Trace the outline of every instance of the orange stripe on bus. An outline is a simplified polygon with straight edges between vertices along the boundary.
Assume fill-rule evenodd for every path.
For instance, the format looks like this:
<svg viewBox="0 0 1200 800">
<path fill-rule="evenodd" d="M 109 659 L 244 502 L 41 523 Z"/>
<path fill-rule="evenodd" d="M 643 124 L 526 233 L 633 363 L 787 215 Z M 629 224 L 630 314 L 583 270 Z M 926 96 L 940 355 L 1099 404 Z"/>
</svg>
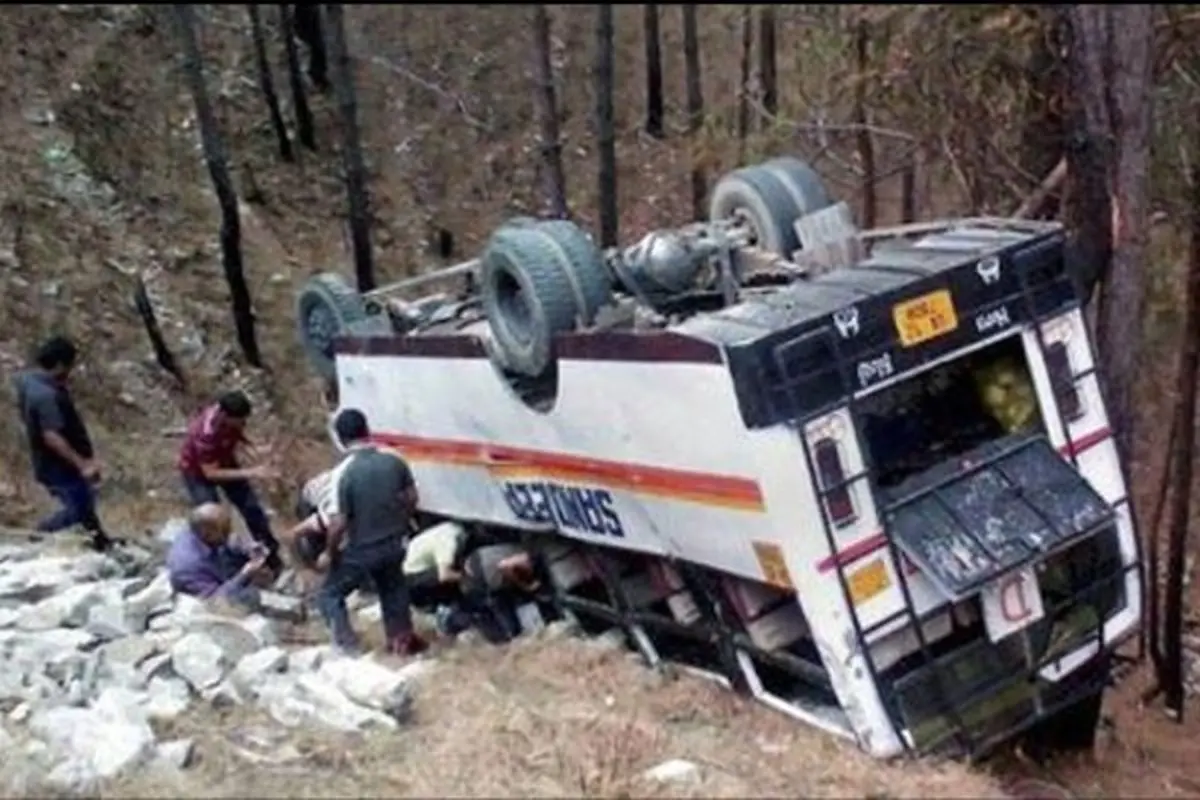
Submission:
<svg viewBox="0 0 1200 800">
<path fill-rule="evenodd" d="M 483 467 L 504 479 L 541 479 L 600 484 L 612 489 L 635 492 L 664 498 L 750 511 L 764 511 L 765 505 L 759 485 L 750 479 L 599 459 L 479 442 L 428 438 L 388 433 L 371 436 L 378 443 L 398 449 L 410 460 Z"/>
</svg>

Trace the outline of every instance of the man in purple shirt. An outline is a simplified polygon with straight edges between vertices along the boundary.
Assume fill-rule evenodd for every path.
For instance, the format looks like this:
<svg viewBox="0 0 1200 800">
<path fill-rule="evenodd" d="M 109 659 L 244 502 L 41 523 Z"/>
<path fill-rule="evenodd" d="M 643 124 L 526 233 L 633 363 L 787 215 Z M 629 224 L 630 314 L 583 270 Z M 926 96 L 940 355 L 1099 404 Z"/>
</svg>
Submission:
<svg viewBox="0 0 1200 800">
<path fill-rule="evenodd" d="M 217 503 L 204 503 L 193 509 L 188 516 L 189 525 L 176 536 L 167 558 L 167 566 L 172 586 L 175 591 L 204 599 L 219 597 L 250 606 L 258 605 L 258 589 L 269 585 L 275 576 L 267 566 L 269 553 L 266 547 L 257 543 L 247 550 L 230 543 L 231 517 L 227 507 Z"/>
</svg>

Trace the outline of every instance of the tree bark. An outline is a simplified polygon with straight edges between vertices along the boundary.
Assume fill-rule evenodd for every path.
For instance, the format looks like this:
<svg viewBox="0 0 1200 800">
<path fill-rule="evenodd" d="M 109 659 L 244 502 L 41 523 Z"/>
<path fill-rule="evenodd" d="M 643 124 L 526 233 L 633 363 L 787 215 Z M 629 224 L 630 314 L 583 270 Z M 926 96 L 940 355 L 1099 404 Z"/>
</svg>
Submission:
<svg viewBox="0 0 1200 800">
<path fill-rule="evenodd" d="M 546 195 L 552 217 L 563 219 L 569 217 L 569 209 L 567 205 L 565 175 L 562 163 L 562 147 L 559 126 L 555 81 L 550 52 L 550 19 L 545 5 L 534 5 L 535 105 L 540 124 L 540 147 Z"/>
<path fill-rule="evenodd" d="M 704 115 L 697 19 L 697 5 L 684 3 L 681 7 L 684 40 L 687 128 L 691 140 L 692 158 L 691 180 L 692 220 L 702 220 L 705 215 L 705 201 L 707 193 L 707 181 L 704 162 L 699 152 L 700 138 Z"/>
<path fill-rule="evenodd" d="M 288 4 L 279 4 L 280 27 L 285 47 L 289 81 L 297 127 L 297 135 L 301 143 L 311 151 L 316 151 L 315 131 L 313 117 L 308 103 L 307 94 L 302 77 L 298 50 L 295 37 L 294 23 Z"/>
<path fill-rule="evenodd" d="M 357 283 L 360 292 L 366 292 L 375 288 L 373 253 L 371 241 L 369 199 L 365 166 L 357 117 L 357 106 L 354 73 L 346 42 L 343 8 L 342 4 L 327 4 L 325 8 L 329 39 L 328 45 L 333 61 L 333 88 L 339 104 L 342 132 L 342 151 L 348 202 L 349 224 Z"/>
<path fill-rule="evenodd" d="M 750 125 L 751 62 L 753 46 L 753 5 L 747 4 L 742 8 L 741 29 L 741 49 L 737 125 L 737 131 L 739 146 L 739 163 L 744 162 Z"/>
<path fill-rule="evenodd" d="M 1167 578 L 1164 595 L 1163 674 L 1160 678 L 1167 710 L 1180 722 L 1183 718 L 1184 692 L 1182 646 L 1183 584 L 1188 527 L 1191 509 L 1197 381 L 1200 364 L 1200 167 L 1194 167 L 1191 176 L 1192 206 L 1190 260 L 1187 284 L 1183 336 L 1177 388 L 1179 429 L 1173 441 L 1172 468 L 1172 500 L 1168 541 Z"/>
<path fill-rule="evenodd" d="M 286 162 L 293 162 L 295 159 L 290 138 L 280 108 L 278 97 L 276 93 L 267 53 L 258 6 L 254 4 L 247 4 L 247 10 L 251 21 L 252 35 L 261 88 L 268 110 L 271 123 L 277 139 L 281 158 Z"/>
<path fill-rule="evenodd" d="M 664 103 L 662 61 L 658 6 L 654 4 L 644 4 L 644 39 L 646 66 L 646 100 L 647 104 L 645 129 L 648 135 L 658 139 L 664 138 Z"/>
<path fill-rule="evenodd" d="M 777 113 L 777 72 L 776 49 L 776 23 L 773 5 L 765 4 L 760 6 L 759 21 L 759 68 L 763 108 L 773 119 Z M 769 120 L 763 119 L 763 125 L 768 124 Z"/>
<path fill-rule="evenodd" d="M 295 4 L 293 14 L 295 28 L 299 38 L 305 43 L 309 50 L 309 62 L 308 73 L 316 88 L 322 92 L 328 91 L 331 85 L 329 79 L 325 37 L 322 28 L 319 4 Z"/>
<path fill-rule="evenodd" d="M 615 247 L 618 243 L 617 171 L 616 162 L 613 97 L 614 69 L 614 26 L 612 5 L 597 5 L 594 77 L 599 158 L 598 171 L 599 209 L 601 240 L 602 247 Z"/>
<path fill-rule="evenodd" d="M 240 222 L 237 196 L 230 175 L 223 142 L 205 85 L 202 60 L 196 35 L 194 8 L 189 4 L 173 5 L 176 27 L 184 57 L 184 71 L 195 106 L 205 160 L 214 188 L 221 214 L 220 241 L 224 274 L 229 287 L 234 325 L 241 350 L 250 365 L 261 368 L 263 364 L 255 333 L 255 322 L 251 298 L 244 274 L 240 240 Z"/>
<path fill-rule="evenodd" d="M 1061 5 L 1054 7 L 1061 20 L 1067 47 L 1066 85 L 1067 173 L 1063 210 L 1068 236 L 1067 259 L 1079 293 L 1089 303 L 1108 270 L 1112 252 L 1111 176 L 1108 169 L 1115 147 L 1106 99 L 1105 53 L 1107 49 L 1107 7 L 1099 5 Z"/>
<path fill-rule="evenodd" d="M 854 121 L 857 127 L 856 137 L 858 154 L 863 173 L 862 182 L 862 195 L 863 207 L 862 224 L 865 229 L 875 228 L 878 206 L 877 199 L 875 151 L 871 133 L 867 126 L 868 122 L 866 110 L 866 86 L 869 63 L 870 27 L 866 18 L 860 18 L 855 22 L 854 37 L 855 42 L 856 72 L 854 99 Z"/>
<path fill-rule="evenodd" d="M 1114 177 L 1113 242 L 1112 261 L 1098 309 L 1097 344 L 1107 370 L 1109 413 L 1122 454 L 1129 460 L 1136 431 L 1134 392 L 1141 370 L 1142 325 L 1145 311 L 1145 271 L 1149 239 L 1149 182 L 1152 127 L 1154 28 L 1154 5 L 1103 5 L 1113 17 L 1110 26 L 1113 56 L 1110 77 L 1110 117 L 1117 145 Z"/>
</svg>

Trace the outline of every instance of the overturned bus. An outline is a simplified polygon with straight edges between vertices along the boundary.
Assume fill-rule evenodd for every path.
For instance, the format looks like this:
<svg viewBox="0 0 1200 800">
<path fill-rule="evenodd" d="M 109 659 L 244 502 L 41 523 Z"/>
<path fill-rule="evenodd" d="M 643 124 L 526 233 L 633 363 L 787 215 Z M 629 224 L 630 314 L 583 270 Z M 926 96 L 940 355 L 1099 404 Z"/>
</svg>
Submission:
<svg viewBox="0 0 1200 800">
<path fill-rule="evenodd" d="M 974 217 L 860 232 L 804 162 L 784 157 L 726 174 L 714 188 L 709 221 L 649 234 L 635 245 L 603 251 L 570 221 L 516 219 L 495 231 L 480 258 L 360 295 L 334 274 L 315 275 L 297 298 L 301 339 L 342 406 L 363 409 L 379 442 L 402 451 L 415 473 L 426 522 L 453 519 L 523 543 L 536 553 L 549 593 L 524 619 L 570 615 L 591 632 L 617 626 L 651 666 L 670 661 L 703 673 L 883 758 L 909 751 L 979 755 L 1020 734 L 1091 740 L 1114 649 L 1138 629 L 1141 598 L 1138 542 L 1085 320 L 1064 263 L 1064 235 L 1057 223 Z"/>
</svg>

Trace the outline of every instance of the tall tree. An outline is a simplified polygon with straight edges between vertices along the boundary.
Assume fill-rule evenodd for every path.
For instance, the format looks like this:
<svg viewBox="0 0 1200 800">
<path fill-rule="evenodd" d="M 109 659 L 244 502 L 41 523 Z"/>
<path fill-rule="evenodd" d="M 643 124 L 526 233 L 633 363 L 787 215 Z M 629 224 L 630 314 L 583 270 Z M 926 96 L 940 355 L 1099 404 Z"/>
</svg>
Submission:
<svg viewBox="0 0 1200 800">
<path fill-rule="evenodd" d="M 279 4 L 280 28 L 285 47 L 289 81 L 297 127 L 297 135 L 302 144 L 312 151 L 317 150 L 313 117 L 308 103 L 307 94 L 302 77 L 298 50 L 296 43 L 293 17 L 288 4 Z"/>
<path fill-rule="evenodd" d="M 553 217 L 565 219 L 569 214 L 566 198 L 565 176 L 562 163 L 562 152 L 554 74 L 550 52 L 550 22 L 546 5 L 534 5 L 534 38 L 536 111 L 540 122 L 540 149 L 543 163 L 542 168 L 546 189 L 546 197 Z"/>
<path fill-rule="evenodd" d="M 681 7 L 684 41 L 686 104 L 688 121 L 687 128 L 691 140 L 692 158 L 691 179 L 692 217 L 695 221 L 705 217 L 705 201 L 707 193 L 707 181 L 704 161 L 701 157 L 699 140 L 703 125 L 704 115 L 697 19 L 697 5 L 684 3 Z"/>
<path fill-rule="evenodd" d="M 660 139 L 664 138 L 664 103 L 661 43 L 658 6 L 654 4 L 644 4 L 644 40 L 646 67 L 646 119 L 645 130 L 650 136 Z"/>
<path fill-rule="evenodd" d="M 741 20 L 741 47 L 737 123 L 737 133 L 739 145 L 739 163 L 744 161 L 746 153 L 746 141 L 749 134 L 750 118 L 751 62 L 753 46 L 753 6 L 748 4 L 743 6 Z"/>
<path fill-rule="evenodd" d="M 357 117 L 357 105 L 354 72 L 347 46 L 342 4 L 326 4 L 325 9 L 329 40 L 327 45 L 333 60 L 332 80 L 340 112 L 342 135 L 342 153 L 348 202 L 349 226 L 358 288 L 361 293 L 375 289 L 374 265 L 370 231 L 370 213 L 365 164 L 361 144 L 361 137 Z"/>
<path fill-rule="evenodd" d="M 1072 231 L 1072 259 L 1085 293 L 1103 279 L 1097 314 L 1097 343 L 1108 390 L 1108 410 L 1121 452 L 1128 458 L 1134 433 L 1133 391 L 1139 376 L 1141 333 L 1145 297 L 1144 266 L 1149 228 L 1148 187 L 1154 33 L 1154 5 L 1070 5 L 1059 11 L 1067 20 L 1068 125 L 1071 134 L 1067 157 L 1069 180 L 1064 214 Z"/>
<path fill-rule="evenodd" d="M 1200 166 L 1193 166 L 1191 176 L 1191 226 L 1190 261 L 1186 292 L 1182 345 L 1177 384 L 1176 434 L 1172 440 L 1171 477 L 1172 501 L 1168 532 L 1167 570 L 1163 612 L 1163 645 L 1159 681 L 1165 693 L 1164 699 L 1167 711 L 1178 720 L 1182 721 L 1184 697 L 1182 640 L 1183 594 L 1183 578 L 1186 567 L 1186 545 L 1191 509 L 1197 392 L 1197 380 L 1200 375 Z"/>
<path fill-rule="evenodd" d="M 866 90 L 868 77 L 870 48 L 870 27 L 866 18 L 860 13 L 854 23 L 854 36 L 857 74 L 855 82 L 854 101 L 854 120 L 856 127 L 856 144 L 863 175 L 862 182 L 863 228 L 870 229 L 875 227 L 878 206 L 876 191 L 876 164 L 874 144 L 870 128 L 868 127 Z"/>
<path fill-rule="evenodd" d="M 255 55 L 261 88 L 268 110 L 271 123 L 277 139 L 281 158 L 288 163 L 294 161 L 294 155 L 290 138 L 280 108 L 278 97 L 275 90 L 264 37 L 258 6 L 254 4 L 247 4 L 246 7 L 250 18 Z"/>
<path fill-rule="evenodd" d="M 293 19 L 296 33 L 309 49 L 308 75 L 320 92 L 328 91 L 331 85 L 328 74 L 328 65 L 326 52 L 327 44 L 323 29 L 319 4 L 294 4 L 293 9 Z"/>
<path fill-rule="evenodd" d="M 776 24 L 774 6 L 770 4 L 765 4 L 760 7 L 759 20 L 759 68 L 762 96 L 762 107 L 773 118 L 777 113 L 778 102 L 777 85 L 776 34 Z"/>
<path fill-rule="evenodd" d="M 229 287 L 235 330 L 243 354 L 250 365 L 261 368 L 263 364 L 255 333 L 255 323 L 251 298 L 244 274 L 240 240 L 240 222 L 237 196 L 230 175 L 224 146 L 205 84 L 202 59 L 197 38 L 194 10 L 191 4 L 177 4 L 173 6 L 176 26 L 184 57 L 184 71 L 195 106 L 205 160 L 216 194 L 221 214 L 220 241 L 224 274 Z"/>
<path fill-rule="evenodd" d="M 616 247 L 618 240 L 617 178 L 613 97 L 614 71 L 614 34 L 613 5 L 597 5 L 594 77 L 599 160 L 598 169 L 599 211 L 602 247 Z"/>
</svg>

